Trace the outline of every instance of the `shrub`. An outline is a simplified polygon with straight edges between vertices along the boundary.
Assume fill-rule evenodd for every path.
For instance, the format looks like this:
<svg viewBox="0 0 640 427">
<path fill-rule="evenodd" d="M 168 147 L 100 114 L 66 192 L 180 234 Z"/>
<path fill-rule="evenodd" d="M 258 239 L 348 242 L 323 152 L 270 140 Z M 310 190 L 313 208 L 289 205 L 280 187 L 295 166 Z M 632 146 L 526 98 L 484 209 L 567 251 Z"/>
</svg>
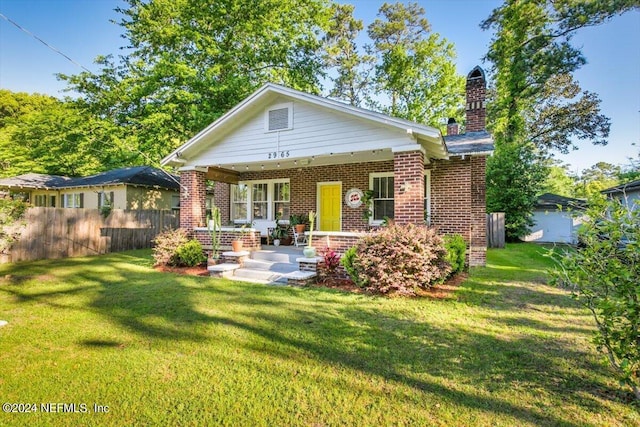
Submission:
<svg viewBox="0 0 640 427">
<path fill-rule="evenodd" d="M 179 259 L 177 253 L 178 248 L 189 241 L 189 237 L 186 230 L 179 228 L 177 229 L 168 229 L 156 236 L 154 240 L 153 255 L 156 265 L 162 265 L 175 266 L 179 265 Z"/>
<path fill-rule="evenodd" d="M 320 253 L 323 258 L 323 262 L 318 266 L 318 271 L 321 281 L 325 282 L 337 278 L 337 270 L 340 265 L 340 256 L 333 250 L 327 247 Z"/>
<path fill-rule="evenodd" d="M 570 288 L 575 299 L 589 310 L 594 318 L 597 328 L 594 341 L 599 350 L 604 352 L 622 382 L 630 386 L 635 394 L 636 400 L 640 401 L 640 221 L 640 202 L 636 202 L 635 207 L 626 206 L 617 200 L 591 200 L 586 219 L 579 231 L 580 247 L 576 250 L 563 251 L 558 258 L 558 267 L 551 272 L 555 283 Z M 552 250 L 551 257 L 556 257 Z"/>
<path fill-rule="evenodd" d="M 14 200 L 10 198 L 0 197 L 0 253 L 7 253 L 11 246 L 19 237 L 22 231 L 22 225 L 24 225 L 24 216 L 29 205 L 21 200 Z"/>
<path fill-rule="evenodd" d="M 463 237 L 457 234 L 443 236 L 444 246 L 447 252 L 445 259 L 451 266 L 451 274 L 454 274 L 463 271 L 465 266 L 466 248 L 466 243 Z"/>
<path fill-rule="evenodd" d="M 433 229 L 427 227 L 411 225 L 391 225 L 361 238 L 354 247 L 345 253 L 343 264 L 347 272 L 355 283 L 366 290 L 384 294 L 393 293 L 404 295 L 415 295 L 415 291 L 420 288 L 425 289 L 445 278 L 450 273 L 450 267 L 445 260 L 446 254 L 442 238 L 437 235 Z"/>
<path fill-rule="evenodd" d="M 201 245 L 199 241 L 192 239 L 181 245 L 176 249 L 176 254 L 178 261 L 178 265 L 183 266 L 188 266 L 190 267 L 198 265 L 206 261 L 206 256 L 205 256 Z"/>
</svg>

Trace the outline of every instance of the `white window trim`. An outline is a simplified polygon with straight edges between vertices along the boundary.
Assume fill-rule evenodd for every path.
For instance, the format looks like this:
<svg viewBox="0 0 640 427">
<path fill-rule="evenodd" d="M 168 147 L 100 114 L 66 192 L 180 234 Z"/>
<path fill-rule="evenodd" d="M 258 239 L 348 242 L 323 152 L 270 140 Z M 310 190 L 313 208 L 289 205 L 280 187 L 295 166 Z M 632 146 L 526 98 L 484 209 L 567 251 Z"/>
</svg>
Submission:
<svg viewBox="0 0 640 427">
<path fill-rule="evenodd" d="M 424 170 L 424 175 L 426 179 L 425 182 L 425 203 L 426 207 L 425 220 L 426 225 L 431 225 L 431 170 Z"/>
<path fill-rule="evenodd" d="M 264 118 L 264 129 L 266 133 L 270 133 L 291 130 L 293 129 L 293 102 L 282 103 L 273 105 L 265 109 Z M 283 109 L 284 108 L 288 108 L 288 127 L 286 128 L 270 130 L 269 127 L 269 112 L 273 110 Z"/>
<path fill-rule="evenodd" d="M 237 185 L 243 184 L 248 186 L 246 204 L 247 214 L 247 218 L 243 219 L 231 219 L 238 223 L 250 223 L 254 221 L 252 214 L 253 197 L 252 184 L 267 184 L 267 219 L 260 219 L 257 221 L 271 221 L 275 220 L 274 206 L 275 198 L 275 190 L 274 183 L 288 183 L 291 187 L 290 178 L 281 178 L 279 179 L 253 180 L 249 181 L 240 181 Z M 232 192 L 230 190 L 230 204 L 234 204 Z M 281 223 L 288 224 L 289 220 L 281 220 Z M 291 203 L 291 192 L 290 194 L 289 203 Z"/>
<path fill-rule="evenodd" d="M 385 177 L 393 177 L 395 182 L 394 172 L 376 172 L 369 174 L 369 190 L 373 190 L 373 184 L 374 178 Z M 371 199 L 369 208 L 372 214 L 369 218 L 369 225 L 374 226 L 379 226 L 383 224 L 384 220 L 374 220 L 373 205 L 373 201 Z M 395 204 L 395 189 L 394 191 L 394 206 Z"/>
<path fill-rule="evenodd" d="M 64 193 L 62 196 L 62 207 L 67 208 L 80 208 L 80 194 L 82 193 Z M 70 198 L 72 202 L 70 205 L 69 202 Z M 76 197 L 77 199 L 77 204 L 76 201 Z"/>
</svg>

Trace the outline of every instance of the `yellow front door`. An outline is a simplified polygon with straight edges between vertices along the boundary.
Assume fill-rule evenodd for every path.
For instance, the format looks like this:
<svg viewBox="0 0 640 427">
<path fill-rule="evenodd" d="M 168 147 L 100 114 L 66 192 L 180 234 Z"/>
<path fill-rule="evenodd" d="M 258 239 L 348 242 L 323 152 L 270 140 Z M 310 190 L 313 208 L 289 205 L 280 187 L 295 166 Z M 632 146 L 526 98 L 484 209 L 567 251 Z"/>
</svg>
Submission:
<svg viewBox="0 0 640 427">
<path fill-rule="evenodd" d="M 320 184 L 319 187 L 319 224 L 319 230 L 324 231 L 341 231 L 341 183 L 332 184 Z"/>
</svg>

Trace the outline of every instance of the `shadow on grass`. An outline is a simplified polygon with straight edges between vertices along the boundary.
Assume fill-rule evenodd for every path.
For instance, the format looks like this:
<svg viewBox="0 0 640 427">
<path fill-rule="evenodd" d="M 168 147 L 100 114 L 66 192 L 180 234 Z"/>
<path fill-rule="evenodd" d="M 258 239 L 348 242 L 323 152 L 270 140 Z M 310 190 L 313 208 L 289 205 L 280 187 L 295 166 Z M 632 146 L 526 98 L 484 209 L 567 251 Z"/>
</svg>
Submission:
<svg viewBox="0 0 640 427">
<path fill-rule="evenodd" d="M 249 343 L 236 339 L 235 345 L 284 359 L 309 357 L 334 366 L 345 367 L 426 393 L 435 395 L 440 399 L 481 412 L 489 411 L 526 422 L 566 426 L 578 425 L 564 418 L 523 402 L 522 405 L 491 396 L 492 392 L 526 388 L 560 396 L 555 399 L 593 408 L 594 413 L 607 410 L 595 399 L 574 392 L 606 389 L 601 375 L 584 377 L 583 372 L 600 372 L 601 368 L 570 345 L 549 339 L 518 335 L 497 336 L 494 331 L 460 322 L 443 325 L 414 319 L 393 309 L 391 301 L 321 289 L 277 288 L 160 273 L 149 270 L 149 262 L 136 254 L 105 256 L 81 263 L 65 260 L 54 274 L 65 278 L 63 290 L 50 286 L 39 292 L 37 285 L 27 289 L 9 284 L 0 287 L 0 292 L 11 294 L 18 303 L 47 303 L 59 309 L 86 309 L 143 337 L 169 340 L 216 341 L 204 326 L 215 324 L 241 329 L 254 337 Z M 471 280 L 468 292 L 482 292 L 501 302 L 498 308 L 518 312 L 518 302 L 540 299 L 543 303 L 573 307 L 562 295 L 540 296 L 535 289 L 522 290 L 502 284 L 496 289 Z M 93 338 L 81 342 L 83 346 L 103 348 L 120 346 L 118 341 Z M 68 301 L 66 297 L 81 294 L 89 303 Z M 463 294 L 464 303 L 485 304 L 485 300 L 467 299 Z M 214 312 L 201 312 L 203 302 L 214 308 Z M 545 324 L 536 324 L 536 328 L 547 328 Z M 413 401 L 412 396 L 405 396 L 406 401 Z M 9 274 L 20 275 L 19 269 Z M 575 362 L 567 367 L 566 360 Z"/>
</svg>

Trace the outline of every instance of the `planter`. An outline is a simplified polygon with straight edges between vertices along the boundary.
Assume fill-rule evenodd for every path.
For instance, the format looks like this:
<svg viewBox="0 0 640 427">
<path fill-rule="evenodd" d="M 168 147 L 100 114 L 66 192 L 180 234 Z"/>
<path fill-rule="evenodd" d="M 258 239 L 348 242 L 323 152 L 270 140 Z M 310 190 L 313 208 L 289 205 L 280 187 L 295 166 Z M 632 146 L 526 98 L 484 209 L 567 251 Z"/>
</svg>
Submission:
<svg viewBox="0 0 640 427">
<path fill-rule="evenodd" d="M 308 258 L 312 258 L 316 257 L 316 248 L 314 247 L 306 246 L 303 250 L 303 252 L 304 256 Z"/>
<path fill-rule="evenodd" d="M 304 233 L 304 232 L 306 228 L 306 224 L 297 224 L 295 227 L 297 233 L 300 234 Z"/>
<path fill-rule="evenodd" d="M 241 240 L 233 240 L 231 243 L 233 252 L 238 252 L 242 251 L 243 247 L 243 241 Z"/>
<path fill-rule="evenodd" d="M 274 246 L 276 246 L 276 247 L 280 246 L 280 239 L 274 239 L 273 242 Z"/>
</svg>

